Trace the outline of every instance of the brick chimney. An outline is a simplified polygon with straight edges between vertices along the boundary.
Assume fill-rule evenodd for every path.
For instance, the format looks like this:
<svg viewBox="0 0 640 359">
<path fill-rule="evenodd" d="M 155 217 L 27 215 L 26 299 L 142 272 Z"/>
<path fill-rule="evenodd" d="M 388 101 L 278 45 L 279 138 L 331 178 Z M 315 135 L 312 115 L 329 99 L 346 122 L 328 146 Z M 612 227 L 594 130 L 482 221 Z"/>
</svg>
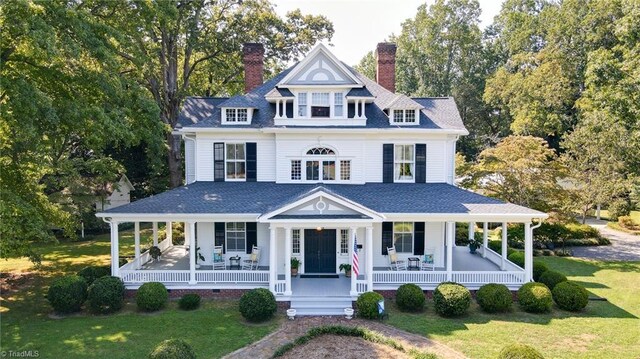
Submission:
<svg viewBox="0 0 640 359">
<path fill-rule="evenodd" d="M 384 43 L 378 43 L 376 51 L 376 57 L 377 61 L 376 70 L 376 79 L 378 84 L 390 91 L 395 93 L 395 65 L 396 43 Z"/>
<path fill-rule="evenodd" d="M 245 94 L 263 84 L 263 68 L 264 46 L 259 43 L 245 43 L 243 46 L 243 61 L 245 73 Z"/>
</svg>

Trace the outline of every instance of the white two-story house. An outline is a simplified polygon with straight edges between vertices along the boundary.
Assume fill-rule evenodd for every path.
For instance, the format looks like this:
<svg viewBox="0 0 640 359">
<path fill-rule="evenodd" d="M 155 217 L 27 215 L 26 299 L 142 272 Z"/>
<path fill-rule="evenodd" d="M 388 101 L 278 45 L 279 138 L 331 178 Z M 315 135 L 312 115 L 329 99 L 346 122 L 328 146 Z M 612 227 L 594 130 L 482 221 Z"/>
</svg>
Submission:
<svg viewBox="0 0 640 359">
<path fill-rule="evenodd" d="M 546 214 L 476 194 L 454 186 L 456 141 L 467 132 L 452 98 L 411 98 L 395 92 L 395 44 L 382 43 L 377 46 L 377 81 L 365 77 L 340 61 L 323 45 L 316 46 L 303 60 L 263 84 L 263 47 L 259 44 L 245 44 L 244 52 L 246 94 L 225 98 L 190 97 L 185 101 L 175 133 L 183 137 L 185 152 L 185 186 L 98 214 L 112 224 L 113 274 L 120 276 L 131 289 L 147 281 L 159 281 L 174 289 L 227 289 L 269 288 L 279 300 L 288 301 L 304 295 L 344 295 L 354 299 L 360 293 L 373 290 L 393 290 L 403 283 L 415 283 L 427 290 L 444 281 L 457 281 L 473 289 L 488 282 L 508 284 L 513 289 L 532 279 L 532 222 L 546 218 Z M 524 222 L 526 231 L 526 264 L 524 269 L 508 261 L 505 257 L 487 248 L 487 223 Z M 149 262 L 148 254 L 139 252 L 139 222 L 165 223 L 184 222 L 186 238 L 185 246 L 173 246 L 170 238 L 157 244 L 164 252 L 160 262 Z M 477 255 L 454 245 L 455 222 L 479 223 L 484 230 L 484 244 Z M 118 268 L 118 223 L 134 222 L 136 227 L 135 260 Z M 357 250 L 357 275 L 346 278 L 339 265 L 352 264 Z M 299 276 L 291 277 L 291 258 L 300 260 Z"/>
</svg>

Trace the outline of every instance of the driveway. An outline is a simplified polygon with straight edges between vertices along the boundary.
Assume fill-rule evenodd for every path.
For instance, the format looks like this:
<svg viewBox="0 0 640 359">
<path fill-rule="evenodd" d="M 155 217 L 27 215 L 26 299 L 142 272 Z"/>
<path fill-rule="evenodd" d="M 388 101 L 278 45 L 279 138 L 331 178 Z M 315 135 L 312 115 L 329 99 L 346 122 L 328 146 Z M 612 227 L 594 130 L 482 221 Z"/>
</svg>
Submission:
<svg viewBox="0 0 640 359">
<path fill-rule="evenodd" d="M 587 218 L 586 224 L 598 229 L 602 236 L 606 237 L 611 241 L 611 245 L 607 246 L 572 247 L 573 257 L 578 257 L 609 261 L 640 261 L 640 236 L 638 236 L 615 230 L 606 227 L 607 222 L 602 220 L 598 220 L 594 218 Z"/>
</svg>

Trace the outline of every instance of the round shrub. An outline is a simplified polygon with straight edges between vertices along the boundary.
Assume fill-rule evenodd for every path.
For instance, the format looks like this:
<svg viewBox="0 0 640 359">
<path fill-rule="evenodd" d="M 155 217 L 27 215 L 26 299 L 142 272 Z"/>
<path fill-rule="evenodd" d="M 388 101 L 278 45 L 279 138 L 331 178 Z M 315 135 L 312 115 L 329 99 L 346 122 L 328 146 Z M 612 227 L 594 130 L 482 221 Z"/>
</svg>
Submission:
<svg viewBox="0 0 640 359">
<path fill-rule="evenodd" d="M 508 255 L 508 260 L 521 267 L 524 268 L 525 257 L 523 252 L 519 251 L 517 251 Z"/>
<path fill-rule="evenodd" d="M 586 289 L 577 283 L 569 281 L 558 283 L 552 291 L 553 299 L 560 308 L 569 311 L 579 311 L 585 308 L 588 303 L 588 293 Z"/>
<path fill-rule="evenodd" d="M 125 289 L 124 284 L 120 278 L 112 276 L 105 276 L 95 280 L 88 290 L 88 299 L 90 308 L 95 312 L 105 314 L 114 312 L 122 308 L 124 301 L 124 297 Z"/>
<path fill-rule="evenodd" d="M 538 282 L 545 284 L 550 290 L 553 290 L 556 285 L 567 280 L 566 276 L 558 272 L 550 270 L 548 270 L 540 275 Z"/>
<path fill-rule="evenodd" d="M 465 313 L 469 307 L 471 300 L 471 295 L 468 289 L 457 283 L 448 283 L 446 282 L 439 285 L 436 288 L 433 295 L 434 305 L 436 312 L 442 316 L 448 317 L 461 315 Z"/>
<path fill-rule="evenodd" d="M 54 310 L 59 313 L 68 313 L 80 311 L 83 304 L 87 298 L 87 283 L 85 279 L 79 276 L 73 275 L 69 276 L 64 276 L 55 280 L 48 289 L 47 298 Z"/>
<path fill-rule="evenodd" d="M 484 311 L 489 313 L 504 312 L 509 310 L 512 304 L 512 293 L 505 285 L 490 283 L 482 286 L 476 293 L 476 300 L 479 305 Z"/>
<path fill-rule="evenodd" d="M 193 310 L 199 307 L 201 301 L 201 297 L 197 294 L 193 293 L 191 294 L 186 294 L 180 298 L 178 302 L 180 309 L 187 310 Z"/>
<path fill-rule="evenodd" d="M 136 304 L 139 309 L 145 311 L 156 311 L 162 309 L 166 304 L 168 300 L 168 293 L 166 287 L 162 283 L 156 282 L 148 282 L 139 287 L 136 294 Z"/>
<path fill-rule="evenodd" d="M 249 321 L 254 322 L 259 322 L 271 318 L 277 309 L 276 301 L 274 295 L 268 290 L 264 288 L 257 288 L 244 293 L 239 302 L 239 309 L 243 317 Z"/>
<path fill-rule="evenodd" d="M 540 276 L 545 272 L 548 271 L 548 267 L 543 263 L 542 262 L 534 261 L 533 266 L 533 277 L 534 281 L 539 281 Z"/>
<path fill-rule="evenodd" d="M 374 319 L 378 318 L 379 314 L 378 309 L 378 302 L 384 299 L 379 293 L 373 292 L 365 292 L 359 296 L 356 302 L 356 306 L 358 314 L 360 317 L 368 319 Z"/>
<path fill-rule="evenodd" d="M 168 339 L 170 340 L 165 340 L 160 343 L 156 347 L 149 355 L 149 359 L 195 359 L 196 357 L 195 352 L 189 344 L 183 340 L 179 339 Z"/>
<path fill-rule="evenodd" d="M 111 273 L 111 268 L 108 266 L 88 266 L 79 271 L 77 275 L 82 277 L 87 281 L 87 285 L 91 285 L 96 279 L 106 276 L 109 276 Z"/>
<path fill-rule="evenodd" d="M 552 305 L 552 296 L 550 291 L 547 286 L 541 283 L 530 282 L 523 285 L 518 291 L 518 301 L 522 309 L 531 313 L 539 313 L 550 312 Z"/>
<path fill-rule="evenodd" d="M 503 347 L 498 356 L 498 359 L 545 359 L 537 350 L 530 346 L 522 344 L 512 344 L 507 346 Z"/>
<path fill-rule="evenodd" d="M 421 288 L 415 284 L 408 283 L 400 286 L 396 293 L 396 302 L 399 308 L 404 311 L 417 311 L 421 310 L 424 306 L 425 301 L 425 297 L 423 292 Z"/>
</svg>

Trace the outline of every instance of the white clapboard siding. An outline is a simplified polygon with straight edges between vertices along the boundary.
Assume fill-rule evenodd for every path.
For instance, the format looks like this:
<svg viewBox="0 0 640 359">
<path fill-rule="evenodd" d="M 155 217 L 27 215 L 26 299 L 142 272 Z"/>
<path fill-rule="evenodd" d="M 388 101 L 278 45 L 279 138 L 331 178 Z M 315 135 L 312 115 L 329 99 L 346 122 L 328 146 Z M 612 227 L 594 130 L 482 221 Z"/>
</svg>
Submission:
<svg viewBox="0 0 640 359">
<path fill-rule="evenodd" d="M 195 140 L 191 140 L 187 139 L 185 142 L 185 179 L 187 184 L 194 182 L 196 179 L 196 157 Z"/>
</svg>

